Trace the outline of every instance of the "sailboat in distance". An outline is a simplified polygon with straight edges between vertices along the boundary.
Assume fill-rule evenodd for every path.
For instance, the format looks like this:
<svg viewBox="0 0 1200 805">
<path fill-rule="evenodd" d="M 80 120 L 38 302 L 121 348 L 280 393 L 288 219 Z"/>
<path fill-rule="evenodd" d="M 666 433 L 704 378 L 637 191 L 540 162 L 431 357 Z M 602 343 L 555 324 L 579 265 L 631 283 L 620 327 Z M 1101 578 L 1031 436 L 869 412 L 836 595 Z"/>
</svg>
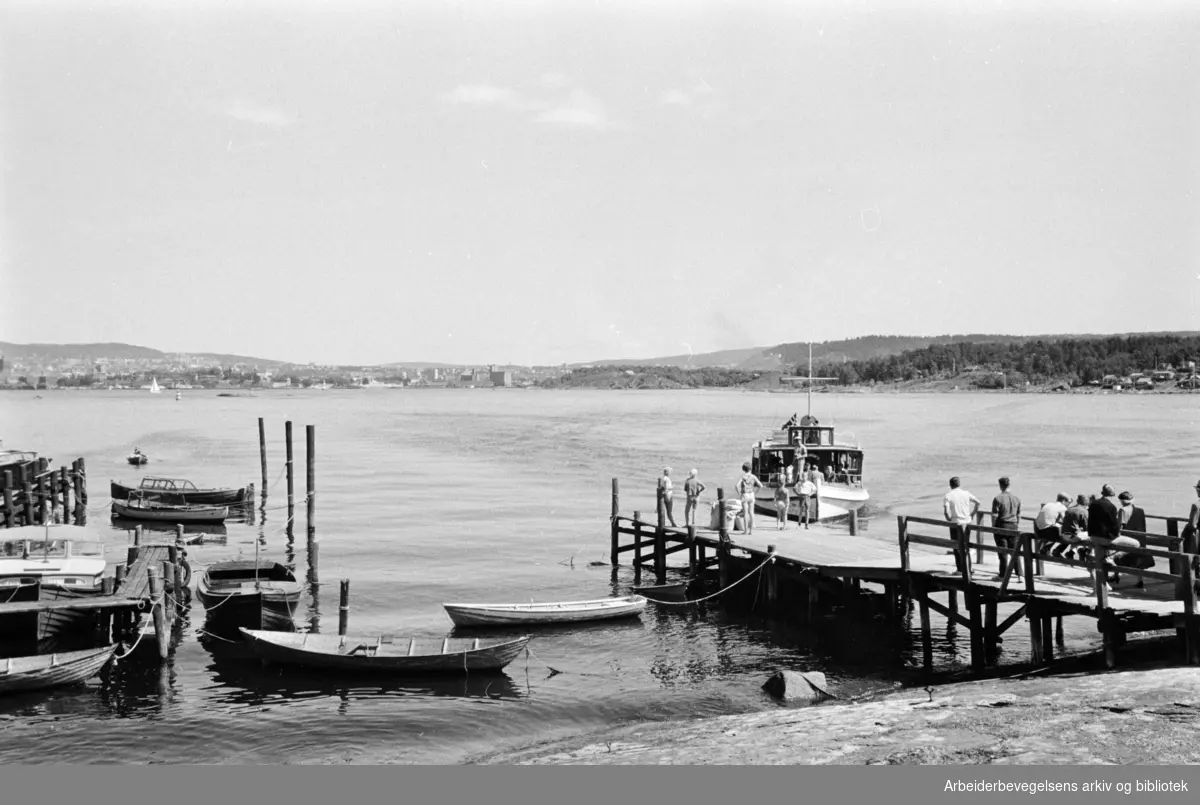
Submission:
<svg viewBox="0 0 1200 805">
<path fill-rule="evenodd" d="M 157 383 L 156 378 L 152 378 L 152 382 L 150 386 L 150 393 L 155 394 L 161 393 L 161 389 Z"/>
</svg>

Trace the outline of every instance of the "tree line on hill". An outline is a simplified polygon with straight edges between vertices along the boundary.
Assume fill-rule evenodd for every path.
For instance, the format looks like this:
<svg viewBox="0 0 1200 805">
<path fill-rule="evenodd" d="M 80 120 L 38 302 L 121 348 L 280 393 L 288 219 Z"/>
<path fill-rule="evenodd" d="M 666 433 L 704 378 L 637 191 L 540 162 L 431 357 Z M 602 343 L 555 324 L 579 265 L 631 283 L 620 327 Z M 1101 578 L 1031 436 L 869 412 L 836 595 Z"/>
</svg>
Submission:
<svg viewBox="0 0 1200 805">
<path fill-rule="evenodd" d="M 1100 381 L 1107 375 L 1125 376 L 1135 372 L 1148 372 L 1167 367 L 1186 372 L 1200 354 L 1200 335 L 1183 336 L 1165 334 L 1124 336 L 1088 339 L 1037 340 L 1013 343 L 983 342 L 962 342 L 934 344 L 921 349 L 903 351 L 898 354 L 827 364 L 814 361 L 814 373 L 837 378 L 842 384 L 896 382 L 976 374 L 976 386 L 998 386 L 1002 384 L 1060 382 L 1079 385 Z M 797 366 L 797 374 L 807 374 L 807 363 Z"/>
</svg>

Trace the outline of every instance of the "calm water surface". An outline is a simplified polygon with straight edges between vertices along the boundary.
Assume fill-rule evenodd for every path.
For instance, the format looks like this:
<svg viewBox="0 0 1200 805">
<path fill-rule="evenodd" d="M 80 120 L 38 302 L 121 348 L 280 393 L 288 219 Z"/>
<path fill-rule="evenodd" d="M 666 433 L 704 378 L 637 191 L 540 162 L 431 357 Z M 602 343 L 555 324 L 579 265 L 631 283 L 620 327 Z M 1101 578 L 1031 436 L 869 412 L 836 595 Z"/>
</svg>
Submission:
<svg viewBox="0 0 1200 805">
<path fill-rule="evenodd" d="M 256 418 L 267 419 L 270 482 L 264 512 L 225 527 L 225 542 L 189 548 L 193 567 L 256 552 L 306 568 L 303 505 L 297 507 L 296 539 L 290 546 L 285 532 L 284 421 L 294 422 L 297 501 L 303 501 L 304 425 L 316 425 L 321 591 L 298 610 L 299 627 L 337 631 L 337 580 L 351 579 L 350 631 L 442 635 L 451 628 L 442 601 L 590 599 L 628 591 L 633 570 L 607 568 L 610 478 L 621 478 L 623 511 L 653 511 L 653 481 L 664 464 L 682 481 L 693 465 L 710 488 L 732 487 L 751 444 L 805 405 L 804 396 L 730 391 L 656 392 L 477 390 L 266 391 L 244 398 L 195 390 L 179 402 L 168 392 L 0 393 L 0 436 L 7 447 L 36 450 L 60 465 L 82 455 L 90 475 L 90 524 L 108 528 L 108 480 L 140 477 L 123 459 L 135 443 L 152 457 L 146 473 L 190 478 L 200 486 L 261 485 Z M 889 683 L 921 660 L 910 639 L 833 618 L 806 631 L 714 608 L 682 613 L 649 608 L 641 620 L 538 632 L 529 659 L 521 658 L 498 677 L 379 683 L 266 670 L 240 656 L 235 645 L 203 633 L 204 609 L 194 601 L 173 656 L 164 668 L 130 657 L 83 687 L 0 700 L 0 762 L 452 762 L 493 748 L 597 728 L 621 721 L 730 713 L 776 706 L 758 689 L 768 672 L 780 667 L 824 670 L 837 690 L 850 694 Z M 1133 492 L 1149 513 L 1186 514 L 1198 477 L 1199 396 L 817 394 L 813 413 L 863 442 L 872 501 L 863 513 L 865 534 L 894 542 L 896 514 L 938 516 L 947 478 L 954 473 L 986 503 L 995 492 L 995 477 L 1007 473 L 1029 511 L 1058 492 L 1095 492 L 1105 480 Z M 963 636 L 941 632 L 935 659 L 945 666 L 967 659 Z M 1068 621 L 1068 649 L 1082 651 L 1096 646 L 1094 623 Z M 110 560 L 123 558 L 129 534 L 114 528 L 109 539 Z M 1006 643 L 1001 661 L 1024 660 L 1025 640 Z"/>
</svg>

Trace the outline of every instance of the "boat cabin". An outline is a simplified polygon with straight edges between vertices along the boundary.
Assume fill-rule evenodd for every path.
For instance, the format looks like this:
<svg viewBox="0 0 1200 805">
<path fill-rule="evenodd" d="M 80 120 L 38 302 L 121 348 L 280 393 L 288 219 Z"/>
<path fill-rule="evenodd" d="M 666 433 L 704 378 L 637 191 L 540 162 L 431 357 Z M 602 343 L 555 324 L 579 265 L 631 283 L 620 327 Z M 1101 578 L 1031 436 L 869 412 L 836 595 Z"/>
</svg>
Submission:
<svg viewBox="0 0 1200 805">
<path fill-rule="evenodd" d="M 787 486 L 794 483 L 801 473 L 814 466 L 826 482 L 862 488 L 863 456 L 862 450 L 855 446 L 835 443 L 833 426 L 788 425 L 785 438 L 777 441 L 761 442 L 754 447 L 750 470 L 767 486 L 777 486 L 782 479 Z"/>
<path fill-rule="evenodd" d="M 148 477 L 143 478 L 139 485 L 139 489 L 146 491 L 173 492 L 195 492 L 200 490 L 189 480 L 183 479 L 156 477 Z"/>
<path fill-rule="evenodd" d="M 106 566 L 104 542 L 56 538 L 24 539 L 0 539 L 0 589 L 46 583 L 85 591 L 99 588 L 100 577 Z"/>
</svg>

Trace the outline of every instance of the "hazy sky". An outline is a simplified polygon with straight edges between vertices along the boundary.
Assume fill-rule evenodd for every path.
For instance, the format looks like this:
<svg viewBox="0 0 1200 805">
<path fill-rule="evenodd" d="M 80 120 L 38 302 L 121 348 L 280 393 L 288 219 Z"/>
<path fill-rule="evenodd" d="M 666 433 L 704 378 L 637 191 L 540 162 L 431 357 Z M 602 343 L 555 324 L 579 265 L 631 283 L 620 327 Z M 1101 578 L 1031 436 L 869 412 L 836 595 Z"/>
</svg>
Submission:
<svg viewBox="0 0 1200 805">
<path fill-rule="evenodd" d="M 406 360 L 537 363 L 662 355 L 874 334 L 1101 332 L 1200 328 L 1200 62 L 1200 15 L 1181 2 L 1001 3 L 404 2 L 38 3 L 10 0 L 0 7 L 0 133 L 3 161 L 0 341 L 122 341 L 168 350 L 233 352 L 294 361 L 375 362 Z"/>
</svg>

